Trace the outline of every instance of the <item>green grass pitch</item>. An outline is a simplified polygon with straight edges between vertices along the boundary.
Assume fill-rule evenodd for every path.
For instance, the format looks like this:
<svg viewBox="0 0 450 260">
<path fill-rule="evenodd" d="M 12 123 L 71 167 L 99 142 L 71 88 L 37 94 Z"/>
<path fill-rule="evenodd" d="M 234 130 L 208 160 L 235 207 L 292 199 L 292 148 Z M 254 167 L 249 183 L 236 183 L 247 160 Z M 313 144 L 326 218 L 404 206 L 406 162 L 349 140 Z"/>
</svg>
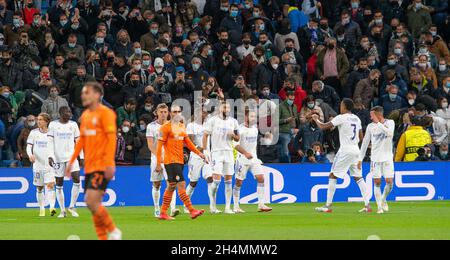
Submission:
<svg viewBox="0 0 450 260">
<path fill-rule="evenodd" d="M 341 203 L 335 204 L 333 214 L 323 214 L 315 213 L 314 209 L 318 204 L 273 205 L 275 211 L 263 214 L 255 212 L 256 208 L 252 205 L 242 205 L 247 214 L 237 215 L 212 215 L 208 214 L 194 221 L 190 220 L 187 215 L 182 215 L 172 222 L 162 222 L 153 218 L 153 207 L 136 207 L 110 208 L 109 210 L 119 228 L 123 231 L 124 239 L 177 240 L 195 240 L 199 239 L 214 240 L 243 240 L 324 239 L 348 239 L 365 240 L 370 236 L 382 239 L 450 239 L 450 201 L 441 201 L 437 202 L 400 202 L 390 204 L 391 212 L 383 215 L 357 213 L 362 204 L 356 203 Z M 49 217 L 39 218 L 37 209 L 25 210 L 0 210 L 0 240 L 9 239 L 15 240 L 28 239 L 36 240 L 45 239 L 65 240 L 72 235 L 78 236 L 81 240 L 96 239 L 90 215 L 86 209 L 78 209 L 81 216 L 78 220 L 73 218 L 60 219 Z"/>
</svg>

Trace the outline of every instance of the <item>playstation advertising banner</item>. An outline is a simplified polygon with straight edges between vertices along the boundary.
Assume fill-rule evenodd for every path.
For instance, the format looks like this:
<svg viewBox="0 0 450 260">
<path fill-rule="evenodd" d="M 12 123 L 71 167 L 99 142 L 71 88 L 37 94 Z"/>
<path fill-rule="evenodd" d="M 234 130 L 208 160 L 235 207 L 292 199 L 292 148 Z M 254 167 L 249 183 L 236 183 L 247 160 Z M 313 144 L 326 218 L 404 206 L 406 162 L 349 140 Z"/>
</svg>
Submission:
<svg viewBox="0 0 450 260">
<path fill-rule="evenodd" d="M 324 202 L 326 197 L 328 177 L 331 165 L 291 164 L 273 164 L 264 166 L 266 185 L 266 203 L 291 203 Z M 450 200 L 450 163 L 437 162 L 435 163 L 402 163 L 396 164 L 395 187 L 389 200 L 405 201 Z M 150 175 L 149 167 L 119 167 L 115 178 L 110 184 L 104 202 L 105 206 L 152 206 Z M 35 189 L 32 183 L 32 170 L 25 168 L 16 169 L 0 168 L 0 208 L 28 208 L 37 207 Z M 339 180 L 335 198 L 336 202 L 358 202 L 362 201 L 357 184 L 348 176 L 343 180 Z M 250 173 L 244 183 L 241 193 L 241 203 L 248 204 L 257 202 L 256 182 Z M 192 199 L 194 204 L 209 205 L 206 180 L 200 180 Z M 373 181 L 369 169 L 369 164 L 364 164 L 364 174 L 368 187 L 368 191 L 373 199 Z M 224 188 L 223 184 L 219 187 L 218 204 L 224 204 Z M 72 182 L 67 178 L 64 189 L 67 197 L 70 193 Z M 85 206 L 82 195 L 77 206 Z M 187 167 L 184 174 L 187 176 Z M 179 206 L 182 201 L 178 201 Z"/>
</svg>

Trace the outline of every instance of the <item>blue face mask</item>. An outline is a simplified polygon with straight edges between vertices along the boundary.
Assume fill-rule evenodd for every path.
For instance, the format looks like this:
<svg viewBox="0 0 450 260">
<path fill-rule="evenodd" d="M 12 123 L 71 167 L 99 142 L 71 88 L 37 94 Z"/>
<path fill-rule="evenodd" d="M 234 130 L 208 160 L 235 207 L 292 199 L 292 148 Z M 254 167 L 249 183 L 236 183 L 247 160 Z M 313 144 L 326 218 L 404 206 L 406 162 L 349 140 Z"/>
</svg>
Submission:
<svg viewBox="0 0 450 260">
<path fill-rule="evenodd" d="M 447 82 L 446 85 L 446 87 L 450 89 L 450 82 Z"/>
<path fill-rule="evenodd" d="M 397 95 L 395 94 L 389 94 L 389 98 L 393 101 L 395 101 L 397 99 Z"/>
<path fill-rule="evenodd" d="M 352 4 L 351 2 L 351 7 L 354 9 L 358 9 L 359 7 L 359 3 L 355 2 L 353 2 Z"/>
<path fill-rule="evenodd" d="M 239 12 L 240 11 L 234 11 L 236 10 L 232 11 L 231 11 L 230 15 L 232 18 L 236 18 L 238 16 Z"/>
<path fill-rule="evenodd" d="M 2 94 L 3 97 L 8 98 L 10 97 L 10 93 L 8 92 L 6 92 Z"/>
<path fill-rule="evenodd" d="M 208 56 L 213 56 L 214 53 L 213 50 L 209 50 L 208 52 Z"/>
<path fill-rule="evenodd" d="M 77 43 L 70 43 L 67 45 L 71 48 L 75 48 L 76 44 Z"/>
<path fill-rule="evenodd" d="M 198 71 L 200 68 L 200 64 L 192 64 L 192 67 L 194 71 Z"/>
<path fill-rule="evenodd" d="M 294 103 L 294 101 L 292 100 L 287 100 L 288 105 L 292 106 Z"/>
</svg>

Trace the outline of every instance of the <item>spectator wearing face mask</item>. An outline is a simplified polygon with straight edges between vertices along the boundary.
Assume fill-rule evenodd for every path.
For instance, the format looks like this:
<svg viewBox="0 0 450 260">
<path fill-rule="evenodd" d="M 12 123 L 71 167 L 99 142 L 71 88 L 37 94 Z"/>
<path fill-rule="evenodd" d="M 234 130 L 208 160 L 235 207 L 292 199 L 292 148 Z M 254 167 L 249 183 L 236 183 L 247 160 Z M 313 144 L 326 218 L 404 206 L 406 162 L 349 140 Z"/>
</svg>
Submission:
<svg viewBox="0 0 450 260">
<path fill-rule="evenodd" d="M 184 68 L 182 67 L 177 67 L 176 70 L 176 77 L 173 82 L 170 83 L 169 91 L 171 94 L 173 100 L 182 99 L 187 100 L 192 103 L 194 98 L 194 95 L 195 87 L 192 81 L 187 79 L 186 78 L 186 72 Z"/>
<path fill-rule="evenodd" d="M 448 161 L 450 160 L 449 151 L 449 147 L 448 143 L 444 143 L 439 146 L 439 150 L 437 151 L 436 155 L 440 160 L 441 161 Z"/>
<path fill-rule="evenodd" d="M 13 106 L 11 100 L 12 100 L 11 96 L 12 96 L 11 88 L 7 86 L 4 86 L 0 88 L 0 119 L 6 127 L 7 129 L 13 122 Z"/>
<path fill-rule="evenodd" d="M 217 74 L 216 76 L 218 80 L 219 84 L 222 88 L 224 92 L 227 92 L 234 87 L 233 78 L 234 76 L 239 74 L 240 70 L 240 65 L 238 61 L 228 52 L 224 52 L 222 58 L 222 62 L 218 64 Z"/>
<path fill-rule="evenodd" d="M 448 63 L 446 64 L 450 64 L 450 52 L 446 43 L 442 38 L 442 37 L 437 34 L 437 30 L 438 30 L 436 25 L 431 25 L 430 31 L 427 31 L 423 34 L 425 38 L 425 42 L 428 47 L 428 50 L 435 56 L 437 60 L 443 59 Z"/>
<path fill-rule="evenodd" d="M 60 92 L 60 88 L 54 85 L 48 89 L 49 93 L 48 94 L 48 99 L 44 100 L 41 108 L 41 112 L 49 114 L 52 120 L 57 120 L 61 117 L 59 111 L 61 107 L 68 107 L 68 103 L 66 99 L 59 96 Z"/>
<path fill-rule="evenodd" d="M 290 38 L 292 42 L 293 40 L 293 48 L 297 51 L 301 50 L 299 40 L 297 33 L 291 32 L 291 27 L 289 19 L 285 19 L 280 23 L 280 28 L 275 36 L 274 41 L 274 43 L 276 47 L 279 52 L 283 52 L 285 50 L 287 41 Z"/>
<path fill-rule="evenodd" d="M 150 73 L 146 70 L 142 68 L 142 61 L 138 58 L 136 58 L 132 60 L 132 65 L 131 70 L 127 72 L 124 76 L 124 84 L 126 84 L 130 82 L 131 76 L 133 74 L 137 74 L 139 77 L 139 83 L 143 85 L 147 85 L 149 83 Z M 161 61 L 159 60 L 158 59 L 159 64 L 157 65 L 161 65 Z M 162 60 L 162 66 L 164 66 L 164 62 Z"/>
<path fill-rule="evenodd" d="M 72 106 L 74 108 L 73 110 L 74 118 L 77 119 L 81 116 L 81 113 L 84 107 L 83 107 L 81 99 L 81 93 L 84 86 L 86 82 L 96 81 L 94 80 L 96 79 L 86 73 L 86 68 L 83 66 L 78 66 L 76 70 L 76 76 L 72 78 L 72 79 L 69 84 L 68 90 L 69 98 L 70 98 L 69 102 Z"/>
<path fill-rule="evenodd" d="M 311 95 L 304 100 L 303 105 L 300 112 L 300 123 L 303 124 L 307 123 L 309 119 L 310 119 L 312 114 L 317 114 L 322 122 L 324 121 L 324 115 L 322 110 L 316 103 L 316 102 L 315 98 Z"/>
<path fill-rule="evenodd" d="M 298 128 L 299 124 L 299 120 L 298 109 L 295 103 L 295 93 L 291 91 L 287 93 L 287 99 L 279 105 L 279 133 L 280 161 L 282 163 L 291 163 L 291 155 L 289 150 L 289 146 L 294 136 L 298 134 L 299 130 Z"/>
<path fill-rule="evenodd" d="M 85 52 L 83 46 L 78 43 L 78 39 L 76 35 L 77 34 L 70 34 L 68 38 L 67 43 L 63 44 L 60 48 L 66 59 L 68 58 L 69 54 L 69 53 L 73 53 L 75 57 L 77 57 L 79 60 L 84 61 L 85 59 Z"/>
<path fill-rule="evenodd" d="M 383 107 L 384 108 L 385 116 L 388 116 L 391 112 L 407 107 L 407 103 L 406 102 L 403 98 L 398 95 L 398 87 L 394 85 L 390 85 L 392 86 L 389 86 L 388 94 L 385 95 L 380 98 L 379 105 Z"/>
<path fill-rule="evenodd" d="M 24 124 L 25 127 L 21 130 L 21 131 L 17 140 L 17 159 L 21 161 L 23 167 L 30 167 L 31 165 L 28 155 L 26 151 L 27 145 L 27 140 L 29 135 L 31 131 L 37 127 L 36 119 L 34 115 L 30 115 L 26 117 Z"/>
<path fill-rule="evenodd" d="M 318 142 L 317 142 L 312 145 L 312 149 L 308 150 L 306 154 L 308 156 L 303 157 L 302 163 L 307 163 L 324 164 L 328 164 L 330 163 L 324 150 L 322 143 Z"/>
<path fill-rule="evenodd" d="M 347 40 L 351 47 L 355 47 L 362 34 L 361 30 L 360 25 L 352 20 L 350 15 L 347 10 L 343 10 L 341 14 L 341 19 L 335 26 L 333 31 L 337 31 L 340 27 L 344 28 L 345 32 L 344 35 L 346 40 Z"/>
<path fill-rule="evenodd" d="M 237 5 L 234 4 L 230 5 L 230 6 L 228 15 L 224 18 L 220 24 L 220 28 L 224 28 L 229 34 L 230 38 L 230 42 L 236 45 L 241 41 L 242 36 L 243 24 L 242 17 L 240 13 L 239 8 Z"/>
<path fill-rule="evenodd" d="M 313 144 L 318 142 L 323 143 L 323 131 L 317 127 L 317 125 L 311 120 L 311 116 L 310 114 L 308 120 L 300 126 L 297 134 L 294 139 L 294 150 L 299 157 L 303 158 L 307 155 L 307 151 L 311 148 Z"/>
<path fill-rule="evenodd" d="M 141 36 L 140 41 L 141 46 L 143 50 L 147 51 L 151 51 L 154 50 L 157 45 L 157 42 L 159 38 L 159 29 L 160 31 L 159 24 L 155 21 L 154 21 L 150 24 L 149 28 L 149 32 Z"/>
<path fill-rule="evenodd" d="M 389 53 L 387 57 L 387 61 L 386 65 L 381 68 L 381 70 L 382 76 L 387 74 L 385 74 L 387 70 L 394 70 L 396 74 L 396 76 L 407 82 L 409 81 L 408 69 L 398 63 L 398 58 L 396 54 L 394 53 Z"/>
<path fill-rule="evenodd" d="M 268 62 L 260 64 L 256 67 L 252 73 L 251 80 L 252 90 L 261 89 L 264 85 L 268 84 L 271 88 L 271 92 L 278 93 L 283 83 L 279 69 L 280 59 L 274 55 Z"/>
<path fill-rule="evenodd" d="M 132 123 L 128 120 L 124 120 L 118 132 L 117 145 L 116 160 L 119 165 L 130 165 L 134 164 L 136 158 L 136 154 L 139 149 L 142 145 L 141 141 L 137 136 L 134 129 L 133 130 Z"/>
<path fill-rule="evenodd" d="M 442 88 L 445 88 L 446 86 L 446 78 L 450 76 L 450 72 L 449 67 L 444 59 L 441 59 L 439 62 L 438 69 L 437 67 L 436 74 L 439 86 Z"/>
<path fill-rule="evenodd" d="M 8 48 L 0 50 L 2 55 L 0 65 L 0 86 L 11 86 L 13 90 L 22 90 L 23 86 L 23 73 L 22 66 L 13 60 L 12 53 Z"/>
<path fill-rule="evenodd" d="M 428 55 L 422 54 L 420 55 L 419 56 L 419 62 L 416 66 L 416 68 L 421 72 L 419 73 L 423 74 L 427 81 L 431 82 L 433 86 L 434 90 L 438 88 L 438 83 L 436 75 L 434 69 L 432 68 L 430 63 L 428 62 L 429 60 L 427 56 Z"/>
<path fill-rule="evenodd" d="M 264 54 L 264 48 L 259 45 L 254 48 L 253 52 L 246 56 L 241 63 L 241 67 L 240 74 L 242 74 L 247 82 L 251 82 L 251 76 L 254 70 L 257 66 L 266 62 Z"/>
<path fill-rule="evenodd" d="M 367 78 L 369 75 L 370 71 L 368 68 L 368 64 L 367 59 L 363 58 L 361 58 L 360 60 L 359 58 L 357 69 L 354 70 L 349 73 L 346 87 L 346 91 L 348 92 L 351 97 L 355 91 L 355 89 L 360 80 Z"/>
<path fill-rule="evenodd" d="M 325 103 L 329 105 L 335 111 L 339 111 L 339 108 L 341 100 L 339 96 L 335 90 L 330 86 L 324 84 L 324 82 L 320 81 L 314 81 L 312 84 L 312 93 L 316 100 L 320 99 L 321 100 Z"/>
<path fill-rule="evenodd" d="M 388 86 L 390 85 L 394 85 L 398 86 L 399 90 L 399 95 L 402 97 L 406 98 L 406 97 L 408 93 L 408 87 L 405 81 L 398 77 L 394 70 L 387 70 L 385 73 L 384 77 L 385 81 L 382 83 L 381 88 L 380 94 L 381 96 L 386 94 L 388 90 Z"/>
<path fill-rule="evenodd" d="M 278 100 L 281 98 L 276 94 L 271 92 L 271 89 L 269 85 L 264 85 L 260 91 L 260 93 L 259 98 L 265 100 Z"/>
<path fill-rule="evenodd" d="M 243 33 L 242 42 L 243 44 L 238 47 L 237 48 L 238 57 L 241 62 L 245 57 L 246 57 L 254 52 L 255 46 L 252 45 L 251 36 L 249 33 L 245 33 L 244 35 Z"/>
<path fill-rule="evenodd" d="M 236 100 L 239 99 L 246 100 L 251 96 L 252 92 L 247 86 L 244 77 L 241 75 L 240 75 L 236 78 L 234 86 L 229 90 L 228 94 L 229 98 Z"/>
<path fill-rule="evenodd" d="M 408 26 L 414 38 L 418 38 L 420 35 L 420 33 L 428 29 L 432 23 L 432 20 L 430 14 L 430 9 L 423 4 L 422 0 L 413 0 L 410 6 L 408 6 L 406 14 L 407 16 Z"/>
<path fill-rule="evenodd" d="M 379 94 L 380 78 L 381 74 L 380 71 L 375 69 L 375 70 L 370 71 L 369 75 L 364 79 L 361 80 L 357 83 L 353 97 L 355 99 L 360 99 L 365 108 L 370 108 L 375 103 L 377 103 L 375 99 L 378 99 L 380 95 Z"/>
<path fill-rule="evenodd" d="M 204 84 L 208 81 L 209 75 L 203 68 L 203 64 L 200 58 L 194 57 L 191 62 L 191 70 L 186 73 L 186 77 L 193 82 L 196 91 L 201 90 L 202 90 L 203 83 Z"/>
</svg>

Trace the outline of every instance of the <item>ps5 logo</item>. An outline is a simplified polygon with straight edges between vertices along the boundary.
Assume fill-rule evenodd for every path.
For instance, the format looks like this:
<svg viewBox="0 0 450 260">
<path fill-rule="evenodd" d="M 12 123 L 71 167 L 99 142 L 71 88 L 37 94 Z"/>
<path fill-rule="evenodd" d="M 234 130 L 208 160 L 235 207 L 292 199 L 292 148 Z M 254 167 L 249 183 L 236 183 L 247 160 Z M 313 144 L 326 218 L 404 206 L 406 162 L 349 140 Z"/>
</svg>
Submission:
<svg viewBox="0 0 450 260">
<path fill-rule="evenodd" d="M 25 194 L 29 191 L 30 187 L 30 183 L 26 178 L 22 177 L 0 177 L 0 183 L 7 183 L 11 187 L 16 187 L 9 189 L 0 189 L 0 195 L 20 195 Z M 105 196 L 105 198 L 109 198 L 103 202 L 103 206 L 111 206 L 115 204 L 117 199 L 117 196 L 115 191 L 111 189 L 107 189 Z M 32 208 L 39 207 L 37 202 L 31 202 L 24 205 L 28 208 Z M 84 207 L 87 205 L 83 202 L 77 202 L 76 206 L 80 207 Z M 70 181 L 70 179 L 65 176 L 65 181 Z M 81 181 L 84 182 L 84 176 L 81 176 Z M 81 188 L 80 193 L 84 193 L 83 188 Z M 46 201 L 46 207 L 48 204 Z"/>
<path fill-rule="evenodd" d="M 265 194 L 264 203 L 279 203 L 283 204 L 292 203 L 297 203 L 297 197 L 291 194 L 281 193 L 283 191 L 285 184 L 283 174 L 279 171 L 275 169 L 266 166 L 262 166 L 262 171 L 264 172 L 265 184 Z M 246 204 L 252 204 L 257 202 L 258 194 L 254 193 L 242 198 L 239 203 Z"/>
<path fill-rule="evenodd" d="M 436 194 L 436 190 L 432 183 L 404 183 L 404 177 L 409 176 L 434 176 L 434 171 L 397 171 L 395 177 L 395 187 L 398 189 L 412 189 L 410 188 L 419 189 L 424 189 L 427 191 L 425 195 L 421 196 L 396 196 L 394 201 L 424 201 L 433 200 Z M 319 184 L 314 186 L 311 190 L 311 202 L 320 202 L 319 197 L 319 192 L 322 191 L 326 192 L 328 188 L 328 184 Z M 336 185 L 337 190 L 341 189 L 345 189 L 349 187 L 352 180 L 350 176 L 346 175 L 343 180 L 339 180 L 337 186 Z M 373 194 L 373 176 L 370 172 L 366 177 L 367 191 L 369 197 L 372 198 Z M 319 177 L 324 178 L 329 176 L 329 172 L 310 172 L 311 177 Z M 347 202 L 362 202 L 364 198 L 360 197 L 349 197 Z"/>
</svg>

